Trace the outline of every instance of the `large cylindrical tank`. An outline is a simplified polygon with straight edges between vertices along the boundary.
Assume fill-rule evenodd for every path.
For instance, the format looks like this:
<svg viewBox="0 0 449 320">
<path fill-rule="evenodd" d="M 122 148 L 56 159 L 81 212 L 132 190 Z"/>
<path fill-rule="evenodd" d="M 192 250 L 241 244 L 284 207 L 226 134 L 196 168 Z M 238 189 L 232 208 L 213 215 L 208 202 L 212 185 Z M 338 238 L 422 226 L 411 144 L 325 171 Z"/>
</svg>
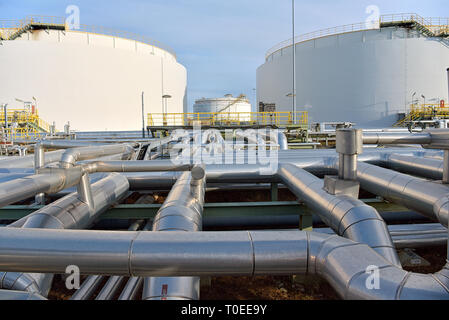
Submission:
<svg viewBox="0 0 449 320">
<path fill-rule="evenodd" d="M 296 107 L 298 111 L 303 110 L 309 112 L 309 122 L 354 122 L 359 127 L 370 128 L 389 127 L 396 123 L 399 117 L 409 111 L 413 100 L 421 99 L 420 103 L 425 102 L 421 96 L 426 97 L 426 102 L 448 100 L 446 69 L 449 65 L 449 40 L 444 41 L 439 37 L 429 37 L 416 29 L 398 26 L 388 27 L 377 29 L 341 33 L 324 36 L 318 32 L 314 38 L 299 41 L 296 45 Z M 284 47 L 279 47 L 269 52 L 265 63 L 257 69 L 257 87 L 258 103 L 275 103 L 277 111 L 292 111 L 292 45 L 285 42 Z"/>
<path fill-rule="evenodd" d="M 186 90 L 187 86 L 187 75 L 185 67 L 178 63 L 175 54 L 149 42 L 135 40 L 113 35 L 98 34 L 89 32 L 62 30 L 35 30 L 24 33 L 16 40 L 2 41 L 0 48 L 0 68 L 2 72 L 0 79 L 0 103 L 8 103 L 10 107 L 21 107 L 16 98 L 31 100 L 34 96 L 37 100 L 40 117 L 49 122 L 56 121 L 56 126 L 60 130 L 68 120 L 72 129 L 85 131 L 96 130 L 140 130 L 142 126 L 142 92 L 144 92 L 145 120 L 147 113 L 181 113 L 187 110 Z M 163 95 L 170 95 L 165 112 Z"/>
<path fill-rule="evenodd" d="M 249 101 L 246 96 L 242 95 L 238 97 L 233 97 L 230 93 L 221 98 L 203 98 L 195 101 L 193 108 L 193 113 L 206 113 L 210 114 L 212 113 L 216 113 L 215 118 L 220 120 L 225 119 L 245 121 L 249 121 L 251 117 L 251 105 Z"/>
</svg>

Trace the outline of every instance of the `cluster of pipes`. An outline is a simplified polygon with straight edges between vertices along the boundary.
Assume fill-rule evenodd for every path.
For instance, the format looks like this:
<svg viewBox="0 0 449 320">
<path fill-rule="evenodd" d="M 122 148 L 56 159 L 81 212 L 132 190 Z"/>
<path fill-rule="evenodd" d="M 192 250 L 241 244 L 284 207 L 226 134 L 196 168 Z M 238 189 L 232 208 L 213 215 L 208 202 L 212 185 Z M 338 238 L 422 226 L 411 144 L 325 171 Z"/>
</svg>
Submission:
<svg viewBox="0 0 449 320">
<path fill-rule="evenodd" d="M 204 276 L 305 275 L 317 275 L 327 280 L 342 299 L 449 299 L 449 264 L 436 274 L 418 274 L 403 270 L 396 249 L 400 247 L 432 246 L 446 243 L 449 208 L 449 130 L 439 130 L 420 133 L 366 133 L 353 129 L 337 130 L 337 150 L 287 150 L 283 138 L 279 144 L 277 171 L 269 174 L 263 171 L 260 164 L 226 164 L 180 163 L 165 159 L 134 160 L 137 144 L 131 142 L 115 144 L 94 144 L 83 141 L 41 141 L 34 146 L 34 156 L 0 160 L 0 208 L 34 197 L 36 203 L 44 206 L 33 213 L 0 229 L 0 299 L 46 299 L 51 288 L 54 274 L 65 274 L 67 266 L 75 265 L 87 278 L 70 299 L 89 299 L 109 275 L 110 277 L 95 299 L 110 299 L 123 287 L 118 299 L 134 299 L 142 285 L 143 300 L 194 300 L 200 298 L 199 279 Z M 202 232 L 202 221 L 205 192 L 210 184 L 222 189 L 232 184 L 252 185 L 278 182 L 284 185 L 312 210 L 330 229 L 310 231 L 291 230 L 236 231 Z M 130 191 L 154 190 L 168 187 L 171 191 L 152 222 L 137 221 L 130 226 L 128 231 L 101 231 L 89 229 L 108 208 L 126 198 Z M 358 199 L 359 187 L 392 202 L 400 204 L 433 220 L 434 224 L 413 224 L 389 227 L 377 210 Z M 176 132 L 169 137 L 152 141 L 146 151 L 156 150 L 157 155 L 175 141 L 185 145 L 194 139 L 192 132 L 185 134 Z M 379 267 L 379 289 L 373 289 L 366 286 L 369 266 Z M 201 148 L 208 148 L 222 140 L 218 132 L 211 129 L 201 141 Z M 415 144 L 423 147 L 363 148 L 363 144 Z M 62 194 L 62 198 L 45 205 L 47 195 Z M 246 133 L 245 139 L 250 146 L 261 138 Z M 44 153 L 44 148 L 63 149 Z M 214 152 L 229 150 L 212 146 Z M 235 155 L 241 148 L 230 148 Z"/>
<path fill-rule="evenodd" d="M 317 275 L 327 280 L 343 299 L 449 299 L 449 262 L 436 274 L 418 274 L 403 270 L 396 249 L 448 244 L 447 232 L 449 209 L 449 130 L 441 130 L 418 133 L 366 133 L 353 129 L 337 130 L 337 150 L 289 150 L 285 134 L 272 135 L 250 130 L 236 130 L 232 135 L 244 143 L 226 142 L 218 130 L 209 130 L 203 133 L 175 130 L 171 136 L 142 144 L 133 139 L 116 139 L 121 143 L 102 143 L 98 141 L 41 141 L 34 146 L 34 155 L 0 160 L 0 208 L 32 198 L 41 209 L 0 229 L 0 299 L 47 299 L 55 274 L 64 274 L 68 266 L 77 266 L 82 274 L 89 275 L 70 299 L 76 300 L 90 299 L 107 278 L 96 299 L 101 300 L 111 299 L 120 292 L 119 300 L 135 299 L 141 287 L 143 300 L 194 300 L 200 298 L 199 277 L 226 275 L 242 276 L 265 275 Z M 202 232 L 205 191 L 212 187 L 216 189 L 243 187 L 250 188 L 265 184 L 283 184 L 323 222 L 330 228 L 312 231 L 284 230 Z M 153 221 L 138 220 L 132 223 L 127 231 L 100 231 L 91 229 L 105 210 L 127 198 L 131 191 L 147 191 L 169 189 L 169 194 Z M 388 226 L 379 211 L 359 200 L 359 188 L 423 215 L 436 223 Z M 264 170 L 264 165 L 252 162 L 250 151 L 259 153 L 277 147 L 275 170 Z M 365 284 L 371 273 L 366 272 L 372 265 L 379 269 L 379 287 L 373 289 Z M 201 161 L 201 151 L 223 158 L 220 164 L 206 164 Z M 363 148 L 363 144 L 388 145 L 416 145 L 412 147 Z M 415 213 L 401 213 L 401 219 L 418 221 Z M 167 150 L 171 151 L 172 160 L 163 160 Z M 46 204 L 48 197 L 60 196 L 57 200 Z M 45 152 L 45 148 L 62 150 Z"/>
</svg>

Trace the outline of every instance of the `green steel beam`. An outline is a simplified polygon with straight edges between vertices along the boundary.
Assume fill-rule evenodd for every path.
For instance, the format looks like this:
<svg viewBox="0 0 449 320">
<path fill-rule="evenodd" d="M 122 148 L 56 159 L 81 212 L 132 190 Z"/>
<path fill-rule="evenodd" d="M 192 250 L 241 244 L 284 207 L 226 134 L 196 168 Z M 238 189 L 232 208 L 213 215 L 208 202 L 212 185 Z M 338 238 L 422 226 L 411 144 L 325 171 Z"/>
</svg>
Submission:
<svg viewBox="0 0 449 320">
<path fill-rule="evenodd" d="M 249 202 L 227 203 L 209 203 L 205 204 L 204 211 L 204 216 L 217 217 L 248 216 L 267 216 L 280 214 L 285 215 L 309 215 L 310 211 L 306 207 L 295 202 L 287 201 L 275 201 L 273 202 Z M 154 217 L 161 206 L 160 204 L 121 204 L 110 208 L 101 217 L 101 219 L 149 219 Z M 0 220 L 17 220 L 43 207 L 41 206 L 12 205 L 4 207 L 0 209 Z"/>
<path fill-rule="evenodd" d="M 204 215 L 212 217 L 255 216 L 288 215 L 299 215 L 310 216 L 311 214 L 307 207 L 294 201 L 274 201 L 270 202 L 241 202 L 219 203 L 205 203 Z M 101 216 L 101 219 L 149 219 L 154 217 L 161 206 L 160 204 L 120 204 L 111 208 Z M 43 207 L 40 206 L 12 205 L 0 208 L 0 220 L 17 220 Z M 365 202 L 382 212 L 395 212 L 408 211 L 404 207 L 374 199 L 366 199 Z"/>
</svg>

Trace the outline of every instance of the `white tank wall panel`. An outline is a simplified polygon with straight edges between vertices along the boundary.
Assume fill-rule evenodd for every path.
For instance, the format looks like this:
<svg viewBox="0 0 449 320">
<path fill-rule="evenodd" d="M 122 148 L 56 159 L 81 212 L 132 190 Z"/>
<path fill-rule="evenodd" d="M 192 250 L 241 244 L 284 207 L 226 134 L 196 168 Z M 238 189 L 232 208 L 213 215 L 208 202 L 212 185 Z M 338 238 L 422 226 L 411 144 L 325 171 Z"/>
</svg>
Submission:
<svg viewBox="0 0 449 320">
<path fill-rule="evenodd" d="M 48 34 L 44 31 L 34 31 L 32 35 L 28 34 L 21 37 L 25 40 L 30 36 L 38 41 L 5 41 L 0 48 L 0 67 L 2 74 L 0 81 L 0 103 L 7 103 L 12 107 L 22 107 L 14 98 L 29 99 L 36 96 L 40 116 L 48 122 L 55 121 L 58 129 L 62 129 L 65 123 L 69 120 L 73 129 L 86 131 L 91 130 L 139 130 L 141 126 L 141 92 L 145 91 L 145 121 L 147 113 L 162 113 L 162 95 L 168 93 L 173 96 L 169 102 L 169 111 L 182 113 L 186 106 L 187 70 L 169 53 L 165 57 L 152 53 L 154 47 L 131 40 L 79 32 L 66 32 L 52 31 Z"/>
<path fill-rule="evenodd" d="M 297 110 L 309 111 L 309 122 L 340 121 L 353 121 L 360 127 L 389 127 L 397 121 L 398 113 L 404 113 L 411 102 L 413 93 L 417 92 L 415 99 L 423 94 L 427 99 L 436 98 L 448 100 L 446 69 L 449 65 L 449 49 L 436 39 L 431 39 L 421 36 L 417 32 L 399 28 L 382 28 L 384 29 L 350 33 L 331 36 L 296 44 L 296 78 Z M 290 47 L 279 51 L 267 59 L 266 63 L 257 69 L 257 88 L 258 100 L 267 103 L 276 103 L 277 111 L 292 111 L 292 98 L 285 96 L 292 91 L 292 52 Z"/>
</svg>

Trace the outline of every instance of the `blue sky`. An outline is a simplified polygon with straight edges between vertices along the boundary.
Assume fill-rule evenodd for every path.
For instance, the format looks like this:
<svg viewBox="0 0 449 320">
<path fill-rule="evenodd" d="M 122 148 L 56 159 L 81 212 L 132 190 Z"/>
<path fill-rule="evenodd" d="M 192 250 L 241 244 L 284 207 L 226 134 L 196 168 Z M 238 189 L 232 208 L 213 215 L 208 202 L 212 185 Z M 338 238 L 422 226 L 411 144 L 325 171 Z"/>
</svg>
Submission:
<svg viewBox="0 0 449 320">
<path fill-rule="evenodd" d="M 222 1 L 208 0 L 57 0 L 0 0 L 0 19 L 20 19 L 29 14 L 64 16 L 66 7 L 72 4 L 79 6 L 80 12 L 81 24 L 102 26 L 141 34 L 162 42 L 173 48 L 177 52 L 178 60 L 188 69 L 188 94 L 189 108 L 197 98 L 221 96 L 227 93 L 237 94 L 244 93 L 253 101 L 256 84 L 256 69 L 263 63 L 266 51 L 275 44 L 291 37 L 291 0 L 228 0 Z M 378 5 L 381 14 L 415 12 L 423 16 L 449 16 L 449 6 L 447 0 L 319 0 L 311 1 L 295 0 L 296 12 L 296 35 L 329 27 L 365 21 L 368 15 L 365 11 L 368 5 Z"/>
</svg>

